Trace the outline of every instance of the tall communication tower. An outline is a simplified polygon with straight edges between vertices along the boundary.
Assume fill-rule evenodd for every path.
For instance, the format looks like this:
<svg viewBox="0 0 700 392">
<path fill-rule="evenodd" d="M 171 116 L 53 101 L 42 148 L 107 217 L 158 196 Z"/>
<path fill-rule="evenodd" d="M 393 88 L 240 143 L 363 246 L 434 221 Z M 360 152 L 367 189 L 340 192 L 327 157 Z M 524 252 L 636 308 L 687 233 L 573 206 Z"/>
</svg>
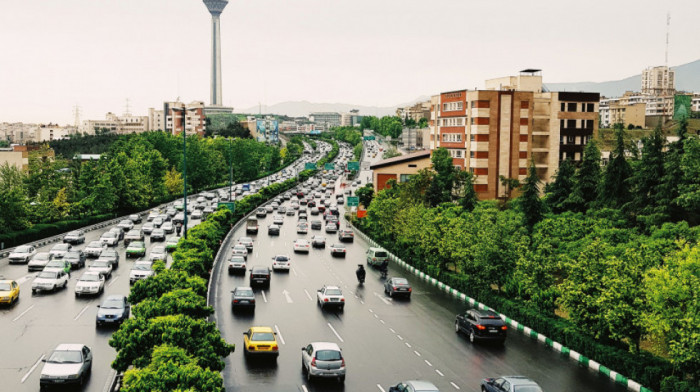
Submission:
<svg viewBox="0 0 700 392">
<path fill-rule="evenodd" d="M 74 125 L 77 129 L 79 127 L 80 123 L 80 117 L 81 113 L 80 111 L 81 107 L 76 104 L 73 108 L 74 120 Z"/>
<path fill-rule="evenodd" d="M 671 13 L 667 12 L 667 26 L 666 37 L 665 56 L 665 66 L 668 66 L 668 53 L 669 43 L 670 23 L 670 14 Z"/>
<path fill-rule="evenodd" d="M 129 116 L 131 115 L 130 108 L 130 102 L 129 98 L 126 98 L 126 100 L 124 116 Z"/>
<path fill-rule="evenodd" d="M 203 0 L 212 17 L 212 48 L 211 81 L 211 92 L 210 97 L 212 106 L 222 106 L 221 69 L 220 15 L 228 3 L 228 0 Z"/>
</svg>

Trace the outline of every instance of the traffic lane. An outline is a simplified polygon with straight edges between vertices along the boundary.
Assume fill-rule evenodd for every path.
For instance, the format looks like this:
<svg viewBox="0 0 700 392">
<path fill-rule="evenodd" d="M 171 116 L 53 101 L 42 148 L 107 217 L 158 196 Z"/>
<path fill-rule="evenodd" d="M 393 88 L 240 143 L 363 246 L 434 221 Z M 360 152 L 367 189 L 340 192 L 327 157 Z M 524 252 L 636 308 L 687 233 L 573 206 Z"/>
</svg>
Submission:
<svg viewBox="0 0 700 392">
<path fill-rule="evenodd" d="M 568 359 L 515 331 L 510 331 L 505 347 L 501 348 L 485 345 L 470 345 L 466 339 L 456 336 L 454 329 L 454 316 L 468 308 L 464 303 L 409 275 L 407 271 L 390 264 L 389 276 L 401 276 L 407 278 L 414 288 L 411 300 L 394 300 L 383 293 L 383 281 L 376 270 L 369 268 L 363 297 L 370 307 L 379 301 L 383 304 L 373 308 L 376 314 L 404 340 L 421 349 L 422 356 L 430 356 L 435 359 L 429 361 L 447 377 L 446 369 L 464 385 L 477 385 L 481 379 L 504 374 L 521 374 L 531 377 L 547 389 L 555 390 L 564 386 L 567 391 L 623 391 L 624 387 L 611 383 L 608 379 L 579 366 Z M 338 270 L 338 276 L 348 276 L 358 264 L 365 263 L 364 250 L 368 246 L 362 239 L 356 238 L 354 243 L 348 247 L 348 257 L 353 263 L 332 263 L 332 267 Z"/>
</svg>

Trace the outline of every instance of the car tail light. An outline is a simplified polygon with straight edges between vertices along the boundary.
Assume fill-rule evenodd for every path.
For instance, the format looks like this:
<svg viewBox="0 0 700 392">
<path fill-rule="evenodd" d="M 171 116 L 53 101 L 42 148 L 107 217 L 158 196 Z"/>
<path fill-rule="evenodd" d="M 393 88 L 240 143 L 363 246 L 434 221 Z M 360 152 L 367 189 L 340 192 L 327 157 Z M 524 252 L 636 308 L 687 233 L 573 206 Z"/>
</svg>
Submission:
<svg viewBox="0 0 700 392">
<path fill-rule="evenodd" d="M 412 288 L 409 287 L 408 290 L 410 292 L 412 292 Z"/>
<path fill-rule="evenodd" d="M 255 303 L 255 299 L 251 299 L 250 302 L 251 303 Z"/>
<path fill-rule="evenodd" d="M 486 328 L 486 327 L 482 325 L 478 325 L 477 323 L 476 328 L 480 330 L 485 330 Z"/>
<path fill-rule="evenodd" d="M 340 302 L 345 302 L 345 299 L 343 298 L 339 299 L 342 301 Z"/>
<path fill-rule="evenodd" d="M 397 290 L 397 287 L 393 286 L 392 288 L 393 290 Z"/>
<path fill-rule="evenodd" d="M 311 366 L 316 367 L 316 358 L 313 358 L 311 362 Z"/>
<path fill-rule="evenodd" d="M 278 351 L 278 349 L 279 349 L 277 345 L 274 345 L 272 348 L 273 351 Z"/>
<path fill-rule="evenodd" d="M 240 301 L 236 299 L 237 300 L 233 300 L 233 303 L 237 303 Z"/>
<path fill-rule="evenodd" d="M 256 346 L 251 345 L 249 348 L 249 351 L 254 351 L 256 350 Z"/>
<path fill-rule="evenodd" d="M 341 367 L 345 367 L 345 362 L 343 357 L 341 360 Z"/>
<path fill-rule="evenodd" d="M 504 326 L 501 327 L 501 330 L 505 331 L 506 329 L 507 331 L 508 327 L 504 325 Z"/>
<path fill-rule="evenodd" d="M 327 297 L 326 299 L 325 297 L 324 302 L 328 302 L 329 301 Z"/>
<path fill-rule="evenodd" d="M 269 279 L 270 277 L 269 273 L 267 276 L 266 274 L 266 278 Z"/>
</svg>

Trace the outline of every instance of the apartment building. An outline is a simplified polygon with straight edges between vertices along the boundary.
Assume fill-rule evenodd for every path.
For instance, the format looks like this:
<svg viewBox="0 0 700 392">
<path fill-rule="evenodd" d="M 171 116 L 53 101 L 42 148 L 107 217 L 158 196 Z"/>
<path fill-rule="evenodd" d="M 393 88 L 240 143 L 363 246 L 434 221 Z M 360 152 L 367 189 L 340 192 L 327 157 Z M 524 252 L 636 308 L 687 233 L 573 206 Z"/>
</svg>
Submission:
<svg viewBox="0 0 700 392">
<path fill-rule="evenodd" d="M 475 176 L 474 188 L 481 199 L 492 199 L 506 197 L 506 189 L 500 184 L 500 176 L 525 180 L 530 159 L 534 160 L 538 175 L 543 182 L 550 182 L 562 160 L 570 159 L 576 162 L 581 161 L 584 147 L 597 132 L 599 93 L 549 92 L 542 90 L 542 78 L 539 70 L 527 69 L 517 76 L 486 80 L 486 90 L 459 90 L 442 93 L 432 98 L 433 106 L 431 117 L 431 149 L 442 147 L 448 150 L 456 167 L 473 172 Z"/>
<path fill-rule="evenodd" d="M 645 127 L 646 105 L 644 102 L 629 104 L 622 104 L 620 98 L 613 98 L 609 99 L 601 99 L 599 107 L 600 121 L 600 128 L 609 128 L 618 123 L 622 123 L 626 128 L 630 125 L 637 127 Z"/>
<path fill-rule="evenodd" d="M 341 125 L 341 114 L 334 112 L 318 112 L 312 113 L 309 116 L 310 121 L 315 123 L 315 124 L 324 126 L 326 129 L 330 129 L 330 127 L 336 127 Z"/>
<path fill-rule="evenodd" d="M 675 94 L 675 71 L 666 66 L 648 67 L 642 71 L 642 95 L 665 96 L 671 96 Z"/>
<path fill-rule="evenodd" d="M 180 102 L 164 102 L 164 108 L 162 112 L 158 111 L 153 111 L 155 115 L 160 115 L 160 113 L 164 113 L 162 122 L 164 127 L 156 129 L 161 129 L 172 134 L 179 134 L 183 132 L 183 128 L 188 135 L 193 134 L 204 135 L 205 128 L 204 101 L 194 101 L 187 104 Z M 185 112 L 185 119 L 183 125 L 183 108 Z M 149 120 L 149 122 L 158 123 L 159 120 Z"/>
<path fill-rule="evenodd" d="M 15 166 L 22 170 L 27 170 L 29 163 L 29 159 L 28 147 L 25 145 L 15 145 L 5 148 L 0 148 L 0 165 L 8 164 L 11 166 Z"/>
</svg>

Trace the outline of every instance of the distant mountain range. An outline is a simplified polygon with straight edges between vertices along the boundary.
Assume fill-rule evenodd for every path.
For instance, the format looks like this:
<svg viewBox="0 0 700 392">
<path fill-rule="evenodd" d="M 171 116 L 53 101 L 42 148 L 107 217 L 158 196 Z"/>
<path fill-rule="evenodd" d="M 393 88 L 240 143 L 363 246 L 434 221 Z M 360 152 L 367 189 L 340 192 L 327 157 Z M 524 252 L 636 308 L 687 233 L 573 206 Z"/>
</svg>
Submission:
<svg viewBox="0 0 700 392">
<path fill-rule="evenodd" d="M 600 82 L 555 83 L 545 83 L 545 86 L 551 91 L 573 91 L 600 92 L 601 96 L 612 97 L 619 97 L 627 91 L 641 91 L 641 73 L 624 79 L 612 81 Z M 675 71 L 675 83 L 677 91 L 700 92 L 700 60 L 699 60 L 671 68 Z"/>
<path fill-rule="evenodd" d="M 379 117 L 387 115 L 395 115 L 397 108 L 409 106 L 430 99 L 430 96 L 421 96 L 411 101 L 403 103 L 390 107 L 381 107 L 357 105 L 340 103 L 315 103 L 307 101 L 290 101 L 262 107 L 258 106 L 236 110 L 237 113 L 257 114 L 256 113 L 285 115 L 293 117 L 304 117 L 315 112 L 329 112 L 346 113 L 353 109 L 358 109 L 361 115 L 371 115 Z M 620 80 L 600 82 L 550 83 L 545 83 L 546 88 L 552 91 L 573 91 L 600 92 L 601 96 L 612 97 L 620 96 L 627 91 L 641 91 L 641 73 Z M 676 89 L 680 91 L 695 92 L 700 92 L 700 59 L 696 61 L 674 67 L 676 82 Z"/>
</svg>

